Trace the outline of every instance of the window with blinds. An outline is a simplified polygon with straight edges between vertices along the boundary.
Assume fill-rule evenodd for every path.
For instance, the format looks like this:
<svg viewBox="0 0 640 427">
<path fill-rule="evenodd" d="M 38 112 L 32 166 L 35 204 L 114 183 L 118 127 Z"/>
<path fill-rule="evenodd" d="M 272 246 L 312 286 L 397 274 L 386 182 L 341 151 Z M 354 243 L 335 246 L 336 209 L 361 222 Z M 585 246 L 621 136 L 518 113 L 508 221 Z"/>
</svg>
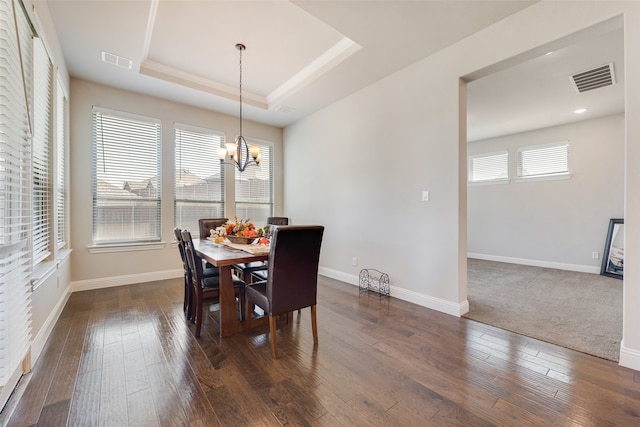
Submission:
<svg viewBox="0 0 640 427">
<path fill-rule="evenodd" d="M 56 108 L 56 161 L 55 188 L 56 216 L 57 220 L 56 241 L 58 248 L 66 246 L 66 226 L 65 204 L 66 194 L 65 170 L 67 121 L 67 114 L 68 102 L 65 96 L 60 81 L 57 85 Z"/>
<path fill-rule="evenodd" d="M 176 124 L 174 128 L 175 140 L 175 193 L 174 206 L 176 227 L 191 230 L 198 230 L 198 219 L 203 218 L 218 218 L 224 216 L 224 178 L 223 169 L 216 150 L 224 144 L 224 133 L 181 124 Z"/>
<path fill-rule="evenodd" d="M 527 178 L 566 175 L 569 173 L 568 160 L 568 147 L 569 145 L 567 141 L 536 146 L 518 148 L 517 171 L 518 178 Z"/>
<path fill-rule="evenodd" d="M 259 166 L 252 165 L 247 167 L 242 173 L 235 169 L 235 185 L 236 217 L 244 219 L 249 219 L 258 226 L 264 226 L 268 217 L 272 216 L 273 208 L 273 148 L 271 144 L 247 138 L 248 145 L 256 145 L 260 147 L 261 159 Z"/>
<path fill-rule="evenodd" d="M 30 168 L 30 131 L 32 124 L 29 119 L 30 96 L 25 97 L 25 92 L 31 94 L 31 79 L 32 35 L 31 27 L 19 3 L 0 0 L 0 64 L 2 79 L 0 95 L 0 396 L 7 396 L 17 382 L 22 371 L 21 365 L 29 350 L 31 330 L 31 268 L 32 252 L 29 247 L 31 213 L 30 189 L 31 185 Z M 0 407 L 5 403 L 0 399 Z"/>
<path fill-rule="evenodd" d="M 51 152 L 52 142 L 51 135 L 52 85 L 53 72 L 51 63 L 44 45 L 40 38 L 34 37 L 33 42 L 33 93 L 34 99 L 33 120 L 32 159 L 32 176 L 33 184 L 32 188 L 33 210 L 33 263 L 37 264 L 51 256 L 52 207 Z"/>
<path fill-rule="evenodd" d="M 474 183 L 481 182 L 500 181 L 504 181 L 508 180 L 508 151 L 500 151 L 502 152 L 488 153 L 470 156 L 469 155 L 468 170 L 468 181 Z"/>
<path fill-rule="evenodd" d="M 93 112 L 93 240 L 95 244 L 122 243 L 138 243 L 159 241 L 161 237 L 160 145 L 161 137 L 161 124 L 159 120 L 94 107 Z"/>
</svg>

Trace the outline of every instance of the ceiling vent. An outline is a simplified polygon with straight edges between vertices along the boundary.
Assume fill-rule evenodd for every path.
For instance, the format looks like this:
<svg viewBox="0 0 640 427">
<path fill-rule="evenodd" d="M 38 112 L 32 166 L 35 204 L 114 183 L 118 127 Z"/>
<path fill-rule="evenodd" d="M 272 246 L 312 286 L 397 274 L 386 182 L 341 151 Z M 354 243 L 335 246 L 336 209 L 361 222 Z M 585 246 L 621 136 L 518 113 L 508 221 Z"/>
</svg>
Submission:
<svg viewBox="0 0 640 427">
<path fill-rule="evenodd" d="M 595 89 L 613 85 L 615 83 L 615 76 L 613 66 L 613 62 L 605 65 L 592 69 L 571 75 L 570 78 L 572 84 L 577 93 L 581 93 Z"/>
<path fill-rule="evenodd" d="M 102 61 L 113 65 L 127 69 L 132 69 L 133 61 L 130 59 L 114 54 L 102 50 Z"/>
</svg>

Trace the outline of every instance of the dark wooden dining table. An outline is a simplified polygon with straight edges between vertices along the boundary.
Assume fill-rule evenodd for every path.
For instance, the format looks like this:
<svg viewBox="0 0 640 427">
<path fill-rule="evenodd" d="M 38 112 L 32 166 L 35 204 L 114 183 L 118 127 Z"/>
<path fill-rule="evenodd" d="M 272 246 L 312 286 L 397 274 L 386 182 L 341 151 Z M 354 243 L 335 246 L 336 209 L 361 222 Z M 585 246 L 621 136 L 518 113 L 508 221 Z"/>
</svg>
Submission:
<svg viewBox="0 0 640 427">
<path fill-rule="evenodd" d="M 195 239 L 193 241 L 196 254 L 213 265 L 219 268 L 220 272 L 220 292 L 219 296 L 220 318 L 220 335 L 224 337 L 244 331 L 246 327 L 245 321 L 239 317 L 236 303 L 235 294 L 232 281 L 232 266 L 236 264 L 268 260 L 268 254 L 260 255 L 256 255 L 224 245 L 215 244 L 213 241 L 206 239 Z M 239 313 L 243 312 L 244 308 L 242 306 Z"/>
</svg>

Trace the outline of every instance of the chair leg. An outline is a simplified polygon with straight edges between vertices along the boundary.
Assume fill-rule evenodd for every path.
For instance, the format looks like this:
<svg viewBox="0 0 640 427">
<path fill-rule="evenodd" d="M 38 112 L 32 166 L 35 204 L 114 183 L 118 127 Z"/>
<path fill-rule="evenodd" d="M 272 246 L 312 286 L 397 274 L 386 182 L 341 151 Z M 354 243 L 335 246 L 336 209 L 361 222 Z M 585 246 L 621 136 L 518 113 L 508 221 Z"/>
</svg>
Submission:
<svg viewBox="0 0 640 427">
<path fill-rule="evenodd" d="M 245 314 L 246 328 L 246 332 L 248 335 L 251 328 L 252 308 L 253 304 L 245 297 Z"/>
<path fill-rule="evenodd" d="M 276 323 L 276 316 L 271 316 L 270 314 L 269 319 L 270 330 L 271 340 L 272 354 L 274 359 L 278 358 L 277 344 Z"/>
<path fill-rule="evenodd" d="M 316 317 L 316 305 L 312 305 L 311 308 L 312 331 L 313 334 L 314 344 L 318 344 L 317 322 Z"/>
<path fill-rule="evenodd" d="M 197 338 L 201 337 L 200 336 L 203 314 L 203 300 L 202 296 L 199 292 L 197 295 L 197 304 L 196 311 L 195 315 L 196 327 L 195 337 Z"/>
<path fill-rule="evenodd" d="M 190 298 L 189 285 L 187 281 L 187 277 L 185 275 L 184 280 L 184 295 L 183 310 L 186 314 L 188 319 L 189 313 L 189 300 Z"/>
</svg>

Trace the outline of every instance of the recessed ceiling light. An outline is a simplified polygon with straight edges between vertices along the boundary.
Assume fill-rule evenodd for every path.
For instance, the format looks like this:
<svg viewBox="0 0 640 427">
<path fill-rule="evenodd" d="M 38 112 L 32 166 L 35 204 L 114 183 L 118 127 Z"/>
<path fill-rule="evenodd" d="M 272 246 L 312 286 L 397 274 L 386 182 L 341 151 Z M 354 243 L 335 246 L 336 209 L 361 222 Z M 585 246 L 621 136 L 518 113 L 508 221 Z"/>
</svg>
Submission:
<svg viewBox="0 0 640 427">
<path fill-rule="evenodd" d="M 577 114 L 582 114 L 586 112 L 588 110 L 585 108 L 582 108 L 574 110 L 574 113 Z"/>
<path fill-rule="evenodd" d="M 113 65 L 127 69 L 132 69 L 133 61 L 130 59 L 114 54 L 102 50 L 102 61 Z"/>
</svg>

